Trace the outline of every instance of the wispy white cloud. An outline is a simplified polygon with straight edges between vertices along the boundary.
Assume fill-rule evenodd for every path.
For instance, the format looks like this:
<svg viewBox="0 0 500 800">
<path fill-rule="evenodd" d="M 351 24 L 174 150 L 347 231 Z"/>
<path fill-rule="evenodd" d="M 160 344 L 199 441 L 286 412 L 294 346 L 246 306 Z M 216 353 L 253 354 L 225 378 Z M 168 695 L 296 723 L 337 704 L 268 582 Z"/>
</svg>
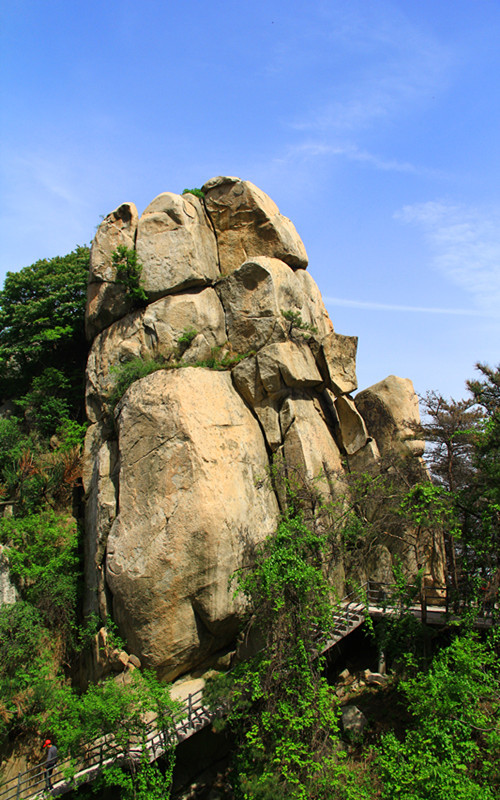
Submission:
<svg viewBox="0 0 500 800">
<path fill-rule="evenodd" d="M 417 225 L 422 229 L 431 249 L 434 265 L 444 275 L 471 295 L 477 308 L 483 313 L 496 317 L 500 317 L 500 209 L 468 207 L 443 201 L 432 201 L 406 206 L 395 214 L 395 218 L 405 223 Z"/>
<path fill-rule="evenodd" d="M 351 143 L 339 144 L 330 144 L 319 141 L 306 141 L 300 144 L 292 146 L 288 149 L 284 158 L 276 159 L 277 161 L 294 160 L 301 157 L 310 158 L 327 157 L 331 156 L 365 164 L 377 170 L 423 175 L 438 175 L 437 171 L 395 159 L 388 159 L 360 148 L 356 145 Z"/>
<path fill-rule="evenodd" d="M 309 54 L 321 78 L 312 85 L 311 98 L 306 96 L 294 118 L 288 120 L 287 127 L 295 132 L 295 140 L 276 161 L 277 165 L 293 165 L 296 169 L 302 160 L 342 160 L 380 171 L 443 178 L 442 172 L 392 156 L 390 145 L 384 145 L 381 154 L 379 137 L 375 148 L 370 143 L 371 130 L 376 126 L 379 132 L 383 122 L 393 122 L 406 118 L 434 100 L 449 84 L 455 57 L 451 50 L 428 31 L 418 28 L 393 6 L 382 2 L 367 12 L 365 4 L 349 3 L 349 9 L 322 4 L 321 28 L 315 27 L 313 40 L 315 47 Z M 337 53 L 330 61 L 326 52 Z"/>
<path fill-rule="evenodd" d="M 411 306 L 394 304 L 386 304 L 374 302 L 368 302 L 331 297 L 323 297 L 324 301 L 327 306 L 339 306 L 369 310 L 404 312 L 449 315 L 456 315 L 477 316 L 482 315 L 480 311 L 472 309 L 459 309 Z"/>
<path fill-rule="evenodd" d="M 6 271 L 18 269 L 39 259 L 69 252 L 78 244 L 88 242 L 94 232 L 96 214 L 93 195 L 95 189 L 94 168 L 83 161 L 80 153 L 69 150 L 57 152 L 42 149 L 19 153 L 12 147 L 4 150 L 0 171 L 0 180 L 6 188 L 2 197 L 3 212 L 0 219 L 0 234 L 3 245 L 0 257 L 0 284 Z"/>
<path fill-rule="evenodd" d="M 75 170 L 68 157 L 64 154 L 48 157 L 35 153 L 21 155 L 13 153 L 9 159 L 5 161 L 10 186 L 23 185 L 30 185 L 33 190 L 42 192 L 46 196 L 50 196 L 74 205 L 81 205 L 82 201 L 81 195 L 75 189 Z"/>
<path fill-rule="evenodd" d="M 415 26 L 392 6 L 388 15 L 376 8 L 367 14 L 365 5 L 358 13 L 344 15 L 340 25 L 337 18 L 331 20 L 331 25 L 325 24 L 324 36 L 331 38 L 331 46 L 340 50 L 345 64 L 350 65 L 339 80 L 332 68 L 330 87 L 331 100 L 326 96 L 324 100 L 291 121 L 290 126 L 296 130 L 327 134 L 358 133 L 385 119 L 392 119 L 429 100 L 448 86 L 455 57 L 450 49 L 429 32 Z"/>
</svg>

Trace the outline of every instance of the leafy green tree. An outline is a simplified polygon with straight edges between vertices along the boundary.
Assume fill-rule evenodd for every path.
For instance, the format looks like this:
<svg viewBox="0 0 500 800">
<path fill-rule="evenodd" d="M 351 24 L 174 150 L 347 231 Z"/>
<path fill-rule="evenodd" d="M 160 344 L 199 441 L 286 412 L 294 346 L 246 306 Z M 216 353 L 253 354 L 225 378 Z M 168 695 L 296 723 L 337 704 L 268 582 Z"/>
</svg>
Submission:
<svg viewBox="0 0 500 800">
<path fill-rule="evenodd" d="M 70 408 L 70 396 L 71 386 L 68 377 L 60 370 L 50 366 L 44 370 L 41 375 L 33 378 L 30 390 L 16 402 L 25 411 L 25 416 L 33 427 L 40 431 L 43 436 L 50 436 L 69 418 Z"/>
<path fill-rule="evenodd" d="M 69 754 L 78 764 L 84 751 L 102 741 L 104 748 L 117 748 L 126 752 L 133 748 L 135 753 L 140 753 L 139 760 L 129 759 L 127 772 L 116 765 L 107 768 L 91 788 L 89 793 L 101 795 L 103 788 L 113 788 L 118 795 L 125 800 L 132 798 L 144 800 L 169 800 L 172 774 L 175 761 L 175 748 L 171 736 L 173 728 L 172 713 L 178 706 L 170 697 L 170 686 L 159 682 L 151 672 L 135 673 L 126 685 L 117 683 L 112 677 L 91 686 L 79 696 L 66 684 L 61 683 L 54 690 L 52 707 L 46 710 L 44 720 L 45 727 L 57 741 L 62 754 Z M 165 751 L 163 758 L 165 769 L 162 773 L 156 764 L 150 765 L 147 750 L 148 721 L 152 712 L 155 717 L 155 730 L 163 732 Z"/>
<path fill-rule="evenodd" d="M 499 663 L 493 646 L 470 635 L 456 638 L 449 647 L 439 653 L 428 671 L 422 672 L 401 684 L 415 721 L 401 742 L 392 734 L 385 735 L 377 757 L 376 766 L 379 773 L 383 799 L 392 800 L 445 800 L 452 797 L 461 800 L 494 800 L 500 791 L 500 741 L 498 673 Z"/>
<path fill-rule="evenodd" d="M 72 413 L 76 415 L 82 413 L 83 377 L 87 347 L 84 334 L 84 318 L 89 260 L 89 248 L 82 246 L 65 256 L 41 260 L 17 272 L 8 272 L 3 289 L 0 293 L 0 399 L 17 399 L 31 391 L 33 379 L 41 376 L 46 369 L 51 368 L 62 371 L 69 383 L 65 390 Z"/>
<path fill-rule="evenodd" d="M 474 525 L 470 526 L 472 530 L 474 551 L 476 556 L 482 564 L 482 570 L 485 577 L 490 583 L 490 601 L 497 597 L 500 580 L 500 365 L 495 369 L 479 363 L 477 367 L 484 379 L 468 381 L 467 385 L 476 402 L 481 408 L 484 414 L 483 424 L 476 445 L 474 459 L 476 474 L 468 493 L 469 505 Z"/>
<path fill-rule="evenodd" d="M 439 508 L 446 502 L 456 522 L 442 529 L 445 537 L 449 573 L 456 588 L 460 587 L 460 593 L 475 601 L 480 587 L 488 587 L 489 601 L 493 600 L 500 581 L 500 490 L 500 370 L 477 364 L 484 379 L 466 382 L 471 396 L 462 401 L 446 400 L 436 392 L 429 393 L 424 401 L 425 418 L 417 433 L 430 443 L 427 459 L 434 482 L 441 491 L 433 496 Z M 436 516 L 431 503 L 427 503 L 428 511 Z"/>
</svg>

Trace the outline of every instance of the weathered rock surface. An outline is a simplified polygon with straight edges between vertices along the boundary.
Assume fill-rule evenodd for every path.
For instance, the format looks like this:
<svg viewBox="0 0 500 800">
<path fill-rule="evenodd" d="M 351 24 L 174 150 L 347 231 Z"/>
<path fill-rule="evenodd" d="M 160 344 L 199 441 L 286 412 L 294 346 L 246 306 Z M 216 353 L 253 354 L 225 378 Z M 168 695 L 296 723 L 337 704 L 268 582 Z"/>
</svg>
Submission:
<svg viewBox="0 0 500 800">
<path fill-rule="evenodd" d="M 253 549 L 275 529 L 284 497 L 285 477 L 292 479 L 303 497 L 307 521 L 324 530 L 335 530 L 336 518 L 344 512 L 349 491 L 346 471 L 377 471 L 387 453 L 420 455 L 422 443 L 401 442 L 418 418 L 418 405 L 411 382 L 392 376 L 351 399 L 357 386 L 356 365 L 357 338 L 336 333 L 314 280 L 305 270 L 308 258 L 292 223 L 280 214 L 274 202 L 251 183 L 234 178 L 216 178 L 204 185 L 205 199 L 166 192 L 155 198 L 138 221 L 134 206 L 125 203 L 102 222 L 93 245 L 87 323 L 93 342 L 88 359 L 86 404 L 89 421 L 83 467 L 86 502 L 86 561 L 87 607 L 104 617 L 111 611 L 128 646 L 143 663 L 170 679 L 233 651 L 243 608 L 229 588 L 230 578 L 242 563 L 251 563 Z M 404 555 L 409 572 L 426 563 L 424 581 L 438 580 L 442 554 L 438 543 L 403 541 L 398 551 L 389 536 L 361 563 L 347 562 L 355 577 L 390 581 L 394 555 L 412 548 L 413 561 Z M 112 252 L 120 244 L 136 249 L 148 302 L 144 308 L 133 310 L 112 269 Z M 133 383 L 113 411 L 109 399 L 120 371 L 131 359 L 156 360 L 160 369 Z M 345 566 L 339 540 L 332 538 L 332 552 L 324 568 L 332 585 L 341 596 L 345 585 Z M 124 679 L 135 665 L 128 660 Z"/>
<path fill-rule="evenodd" d="M 242 608 L 229 589 L 229 580 L 250 549 L 275 529 L 278 515 L 277 502 L 267 482 L 259 482 L 269 465 L 263 439 L 256 420 L 233 390 L 229 373 L 188 368 L 173 372 L 159 371 L 133 384 L 122 400 L 118 418 L 120 450 L 120 510 L 107 541 L 107 581 L 112 593 L 115 616 L 130 645 L 147 666 L 156 667 L 170 679 L 235 637 Z"/>
<path fill-rule="evenodd" d="M 217 289 L 226 313 L 227 336 L 238 353 L 260 348 L 274 342 L 282 342 L 287 341 L 291 325 L 282 314 L 289 311 L 300 313 L 305 323 L 309 324 L 312 316 L 309 310 L 307 297 L 303 292 L 301 283 L 294 272 L 282 261 L 275 258 L 256 257 L 243 264 L 219 283 Z"/>
<path fill-rule="evenodd" d="M 134 249 L 138 222 L 138 214 L 134 203 L 124 203 L 108 215 L 99 226 L 91 248 L 86 316 L 85 321 L 87 336 L 90 339 L 114 321 L 130 311 L 131 303 L 122 284 L 117 281 L 116 270 L 112 262 L 112 253 L 120 246 L 124 246 L 128 249 Z"/>
<path fill-rule="evenodd" d="M 86 397 L 88 418 L 94 422 L 102 418 L 106 410 L 106 401 L 116 381 L 116 368 L 125 362 L 138 357 L 145 359 L 159 357 L 167 358 L 173 354 L 184 331 L 191 330 L 199 334 L 182 356 L 187 363 L 208 357 L 212 348 L 223 344 L 226 340 L 224 311 L 213 288 L 208 287 L 200 291 L 192 291 L 163 298 L 138 311 L 133 312 L 119 320 L 105 330 L 95 339 L 89 355 L 87 367 L 87 386 Z"/>
<path fill-rule="evenodd" d="M 178 290 L 211 283 L 219 276 L 217 243 L 202 201 L 191 193 L 181 196 L 166 191 L 155 198 L 139 219 L 136 245 L 138 260 L 142 267 L 142 284 L 150 302 Z"/>
<path fill-rule="evenodd" d="M 271 396 L 280 394 L 285 387 L 292 388 L 305 388 L 317 386 L 322 383 L 322 377 L 318 369 L 313 355 L 306 341 L 300 340 L 296 342 L 290 341 L 268 345 L 260 350 L 257 357 L 260 378 L 267 394 Z"/>
<path fill-rule="evenodd" d="M 418 456 L 423 454 L 425 443 L 419 440 L 412 440 L 415 425 L 420 421 L 418 402 L 411 380 L 391 375 L 382 381 L 357 394 L 355 401 L 356 407 L 365 421 L 370 432 L 375 438 L 382 455 L 387 455 L 392 452 L 397 451 Z"/>
<path fill-rule="evenodd" d="M 330 432 L 318 411 L 312 398 L 305 396 L 296 396 L 285 401 L 280 412 L 280 420 L 284 443 L 285 461 L 296 466 L 299 470 L 303 471 L 304 478 L 309 482 L 318 481 L 324 487 L 324 491 L 329 495 L 331 489 L 330 476 L 342 473 L 342 467 L 340 453 Z"/>
<path fill-rule="evenodd" d="M 217 177 L 207 182 L 202 188 L 205 194 L 205 202 L 216 232 L 219 249 L 220 266 L 222 274 L 227 274 L 240 267 L 243 262 L 255 256 L 268 256 L 280 259 L 294 269 L 307 267 L 308 261 L 304 246 L 292 222 L 280 214 L 277 206 L 268 196 L 251 182 L 232 177 Z"/>
<path fill-rule="evenodd" d="M 364 447 L 367 443 L 369 438 L 364 420 L 357 410 L 354 401 L 348 397 L 340 395 L 336 400 L 335 405 L 339 420 L 339 426 L 344 449 L 348 456 L 352 456 Z"/>
<path fill-rule="evenodd" d="M 328 385 L 336 396 L 353 392 L 357 388 L 356 365 L 357 337 L 343 336 L 332 331 L 320 340 L 320 344 L 316 348 L 318 361 Z"/>
<path fill-rule="evenodd" d="M 102 617 L 106 618 L 107 608 L 104 568 L 107 539 L 117 513 L 118 493 L 118 446 L 116 441 L 108 440 L 101 444 L 93 460 L 93 468 L 84 485 L 86 490 L 85 538 L 84 542 L 85 556 L 85 571 L 87 591 L 86 612 L 100 613 Z M 94 437 L 94 430 L 87 437 Z"/>
<path fill-rule="evenodd" d="M 368 724 L 368 720 L 361 710 L 356 705 L 345 705 L 342 710 L 342 727 L 345 734 L 351 738 L 357 738 L 361 736 L 365 728 Z"/>
</svg>

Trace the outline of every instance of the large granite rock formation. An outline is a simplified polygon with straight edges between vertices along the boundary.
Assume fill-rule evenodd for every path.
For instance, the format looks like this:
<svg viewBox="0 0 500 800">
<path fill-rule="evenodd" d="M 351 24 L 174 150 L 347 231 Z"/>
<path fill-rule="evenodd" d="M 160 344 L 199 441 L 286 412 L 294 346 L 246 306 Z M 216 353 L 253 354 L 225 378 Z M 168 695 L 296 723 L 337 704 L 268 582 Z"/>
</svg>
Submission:
<svg viewBox="0 0 500 800">
<path fill-rule="evenodd" d="M 134 205 L 125 203 L 103 220 L 92 246 L 86 329 L 92 342 L 87 371 L 87 412 L 90 423 L 85 451 L 87 606 L 104 616 L 112 613 L 134 654 L 170 679 L 232 645 L 244 610 L 229 586 L 232 574 L 251 559 L 254 548 L 276 528 L 283 497 L 279 482 L 268 479 L 273 459 L 314 491 L 318 524 L 329 525 L 328 506 L 340 508 L 347 492 L 346 471 L 372 468 L 391 451 L 418 459 L 422 445 L 403 442 L 409 420 L 418 419 L 418 404 L 410 381 L 391 377 L 356 396 L 356 338 L 336 333 L 307 265 L 306 251 L 292 223 L 281 215 L 272 200 L 250 182 L 218 176 L 204 185 L 205 198 L 166 192 L 154 199 L 139 219 Z M 137 309 L 113 267 L 112 253 L 120 244 L 136 251 L 147 301 Z M 141 363 L 147 366 L 113 409 L 110 400 L 118 374 Z M 344 588 L 344 566 L 340 554 L 328 568 L 333 587 L 341 594 Z M 392 566 L 390 546 L 383 551 L 385 573 Z M 442 580 L 440 561 L 433 559 L 433 579 Z M 364 575 L 380 573 L 380 564 L 366 564 Z"/>
</svg>

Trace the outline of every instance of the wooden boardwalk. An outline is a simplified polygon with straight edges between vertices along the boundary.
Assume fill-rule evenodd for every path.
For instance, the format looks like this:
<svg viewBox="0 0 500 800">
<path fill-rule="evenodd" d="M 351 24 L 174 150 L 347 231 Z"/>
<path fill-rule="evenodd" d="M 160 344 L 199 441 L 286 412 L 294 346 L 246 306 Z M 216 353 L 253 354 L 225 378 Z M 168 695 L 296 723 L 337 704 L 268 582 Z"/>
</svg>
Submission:
<svg viewBox="0 0 500 800">
<path fill-rule="evenodd" d="M 215 708 L 204 705 L 202 688 L 198 692 L 189 695 L 173 716 L 163 719 L 153 718 L 146 727 L 144 740 L 128 743 L 126 747 L 120 746 L 112 735 L 104 736 L 85 749 L 80 758 L 74 759 L 67 758 L 59 762 L 52 775 L 52 792 L 45 791 L 45 763 L 39 764 L 0 785 L 0 800 L 29 800 L 51 796 L 57 797 L 95 779 L 104 768 L 113 764 L 117 765 L 140 761 L 145 752 L 150 762 L 161 758 L 166 751 L 212 723 L 214 718 L 224 713 L 223 704 Z M 442 626 L 459 619 L 452 610 L 444 590 L 434 588 L 427 590 L 427 597 L 420 595 L 419 602 L 402 604 L 391 597 L 391 586 L 367 583 L 340 601 L 332 613 L 332 628 L 326 636 L 317 635 L 320 642 L 318 653 L 324 654 L 365 622 L 367 616 L 376 618 L 410 613 L 430 625 Z M 493 620 L 492 615 L 477 615 L 474 627 L 481 628 L 491 627 Z"/>
</svg>

